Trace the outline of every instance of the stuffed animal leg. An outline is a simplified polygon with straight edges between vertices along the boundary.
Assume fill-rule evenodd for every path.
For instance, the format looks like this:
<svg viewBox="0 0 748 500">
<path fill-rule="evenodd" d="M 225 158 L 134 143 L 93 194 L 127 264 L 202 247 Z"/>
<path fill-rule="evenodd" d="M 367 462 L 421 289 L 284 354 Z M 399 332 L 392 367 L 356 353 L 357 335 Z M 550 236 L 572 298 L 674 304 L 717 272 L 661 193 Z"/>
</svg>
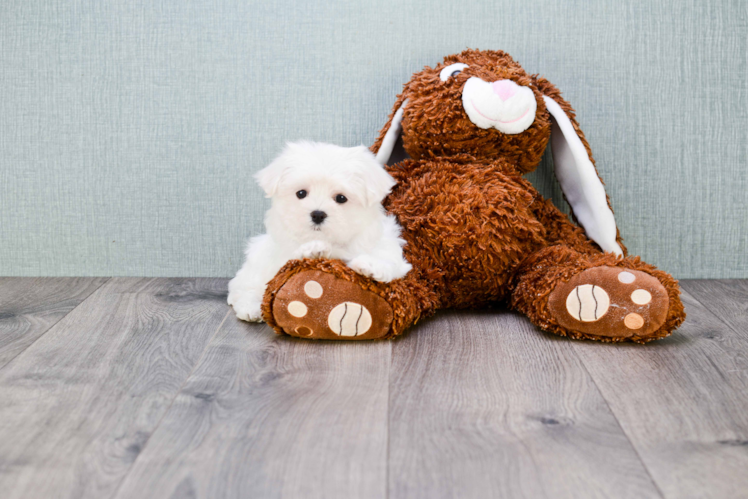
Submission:
<svg viewBox="0 0 748 500">
<path fill-rule="evenodd" d="M 389 118 L 371 149 L 398 183 L 384 202 L 385 209 L 396 217 L 403 230 L 405 257 L 413 267 L 406 277 L 384 285 L 359 275 L 339 261 L 290 261 L 268 285 L 263 304 L 263 318 L 278 331 L 299 337 L 341 339 L 391 338 L 440 308 L 484 308 L 505 303 L 520 311 L 541 328 L 567 337 L 611 341 L 645 342 L 669 335 L 685 318 L 676 279 L 635 257 L 627 256 L 604 185 L 599 176 L 589 146 L 569 104 L 547 79 L 529 74 L 505 52 L 466 50 L 414 75 L 397 98 Z M 537 167 L 549 141 L 553 152 L 555 174 L 571 209 L 574 223 L 521 176 Z"/>
<path fill-rule="evenodd" d="M 403 278 L 387 283 L 380 283 L 354 272 L 341 261 L 324 259 L 291 261 L 268 283 L 263 305 L 263 316 L 269 325 L 279 332 L 302 338 L 364 340 L 391 338 L 404 332 L 421 318 L 432 314 L 438 306 L 437 297 L 427 281 L 418 277 L 417 273 L 412 271 Z"/>
<path fill-rule="evenodd" d="M 668 274 L 634 257 L 619 258 L 612 254 L 582 253 L 562 244 L 541 249 L 524 261 L 516 276 L 516 284 L 510 299 L 510 306 L 527 316 L 534 324 L 547 331 L 577 339 L 590 339 L 608 342 L 631 341 L 642 343 L 667 336 L 683 319 L 684 313 L 677 281 Z"/>
</svg>

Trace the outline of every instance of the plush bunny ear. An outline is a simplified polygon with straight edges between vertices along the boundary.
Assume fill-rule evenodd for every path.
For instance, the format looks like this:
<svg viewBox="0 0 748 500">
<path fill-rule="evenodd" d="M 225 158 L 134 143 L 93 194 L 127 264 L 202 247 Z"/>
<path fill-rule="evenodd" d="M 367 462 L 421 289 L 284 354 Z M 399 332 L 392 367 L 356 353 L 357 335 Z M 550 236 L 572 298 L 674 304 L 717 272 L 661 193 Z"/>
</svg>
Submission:
<svg viewBox="0 0 748 500">
<path fill-rule="evenodd" d="M 624 256 L 613 212 L 610 207 L 604 187 L 585 144 L 583 135 L 578 127 L 557 100 L 570 110 L 570 106 L 560 98 L 558 91 L 551 86 L 553 97 L 544 94 L 545 105 L 551 116 L 551 144 L 555 174 L 560 184 L 565 197 L 571 208 L 576 219 L 583 228 L 588 237 L 598 244 L 603 251 L 613 253 L 619 256 Z"/>
<path fill-rule="evenodd" d="M 399 95 L 391 115 L 387 123 L 380 132 L 378 137 L 371 149 L 376 156 L 377 161 L 382 165 L 390 165 L 409 157 L 402 145 L 401 135 L 402 129 L 401 123 L 408 100 Z"/>
</svg>

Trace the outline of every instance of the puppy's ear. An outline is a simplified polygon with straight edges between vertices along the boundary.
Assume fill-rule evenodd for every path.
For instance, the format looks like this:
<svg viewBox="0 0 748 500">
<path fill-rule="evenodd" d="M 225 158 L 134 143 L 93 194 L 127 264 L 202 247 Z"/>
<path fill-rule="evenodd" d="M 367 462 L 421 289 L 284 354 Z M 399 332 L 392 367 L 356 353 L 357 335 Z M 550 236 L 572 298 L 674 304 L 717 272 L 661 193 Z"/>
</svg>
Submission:
<svg viewBox="0 0 748 500">
<path fill-rule="evenodd" d="M 536 83 L 543 96 L 544 102 L 551 119 L 551 146 L 554 164 L 554 172 L 575 218 L 582 227 L 589 238 L 599 245 L 602 250 L 621 256 L 625 255 L 625 250 L 616 224 L 614 215 L 602 181 L 596 169 L 589 145 L 576 119 L 571 105 L 561 97 L 559 90 L 546 79 L 538 77 Z"/>
<path fill-rule="evenodd" d="M 255 180 L 264 191 L 267 197 L 269 198 L 275 195 L 283 178 L 291 167 L 292 163 L 289 158 L 295 146 L 294 144 L 288 143 L 284 151 L 267 166 L 254 175 Z"/>
<path fill-rule="evenodd" d="M 374 156 L 364 145 L 354 148 L 359 157 L 360 168 L 357 169 L 357 181 L 358 187 L 363 196 L 364 205 L 373 206 L 381 202 L 389 193 L 392 188 L 396 183 Z"/>
<path fill-rule="evenodd" d="M 398 96 L 388 120 L 384 127 L 380 130 L 379 134 L 375 142 L 370 149 L 376 156 L 377 161 L 382 165 L 388 165 L 405 158 L 409 157 L 402 147 L 402 143 L 397 143 L 402 131 L 401 124 L 404 111 L 408 101 L 404 96 L 404 92 Z"/>
</svg>

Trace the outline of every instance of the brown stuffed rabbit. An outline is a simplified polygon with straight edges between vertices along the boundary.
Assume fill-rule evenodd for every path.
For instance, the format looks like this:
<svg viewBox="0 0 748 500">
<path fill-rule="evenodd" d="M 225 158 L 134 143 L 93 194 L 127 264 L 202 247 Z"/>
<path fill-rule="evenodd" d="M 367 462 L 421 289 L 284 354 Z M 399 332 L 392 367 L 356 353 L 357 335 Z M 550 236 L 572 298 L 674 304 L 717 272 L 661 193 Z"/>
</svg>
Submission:
<svg viewBox="0 0 748 500">
<path fill-rule="evenodd" d="M 552 84 L 544 78 L 527 74 L 509 55 L 499 51 L 467 50 L 413 76 L 397 99 L 390 118 L 371 149 L 383 164 L 391 163 L 400 145 L 402 161 L 386 167 L 398 183 L 385 201 L 385 209 L 396 216 L 404 232 L 406 258 L 414 267 L 403 279 L 384 284 L 356 274 L 338 260 L 305 260 L 289 262 L 268 285 L 263 304 L 263 318 L 279 333 L 318 339 L 373 339 L 394 337 L 440 308 L 482 308 L 503 302 L 526 315 L 539 328 L 565 336 L 606 341 L 644 342 L 668 336 L 685 318 L 677 280 L 625 252 L 603 184 L 597 173 L 592 154 L 571 107 Z M 575 224 L 521 176 L 537 167 L 550 138 L 556 175 L 574 214 Z M 306 305 L 304 316 L 294 315 L 288 304 L 299 301 Z"/>
</svg>

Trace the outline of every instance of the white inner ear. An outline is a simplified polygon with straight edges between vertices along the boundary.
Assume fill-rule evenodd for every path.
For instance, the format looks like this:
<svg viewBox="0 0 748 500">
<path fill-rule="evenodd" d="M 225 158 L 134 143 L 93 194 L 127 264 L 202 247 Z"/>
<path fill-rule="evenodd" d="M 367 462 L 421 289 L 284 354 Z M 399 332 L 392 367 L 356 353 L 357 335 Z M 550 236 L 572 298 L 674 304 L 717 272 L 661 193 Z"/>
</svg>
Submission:
<svg viewBox="0 0 748 500">
<path fill-rule="evenodd" d="M 409 100 L 406 99 L 401 107 L 396 112 L 392 120 L 390 127 L 386 133 L 381 145 L 377 153 L 376 158 L 379 163 L 383 165 L 387 165 L 401 131 L 401 123 L 404 109 Z"/>
<path fill-rule="evenodd" d="M 608 205 L 604 188 L 581 140 L 577 134 L 569 118 L 557 102 L 547 96 L 543 96 L 547 108 L 552 118 L 551 142 L 555 173 L 563 192 L 575 215 L 588 237 L 598 244 L 604 251 L 613 253 L 619 256 L 624 255 L 616 240 L 617 230 L 614 215 Z"/>
</svg>

